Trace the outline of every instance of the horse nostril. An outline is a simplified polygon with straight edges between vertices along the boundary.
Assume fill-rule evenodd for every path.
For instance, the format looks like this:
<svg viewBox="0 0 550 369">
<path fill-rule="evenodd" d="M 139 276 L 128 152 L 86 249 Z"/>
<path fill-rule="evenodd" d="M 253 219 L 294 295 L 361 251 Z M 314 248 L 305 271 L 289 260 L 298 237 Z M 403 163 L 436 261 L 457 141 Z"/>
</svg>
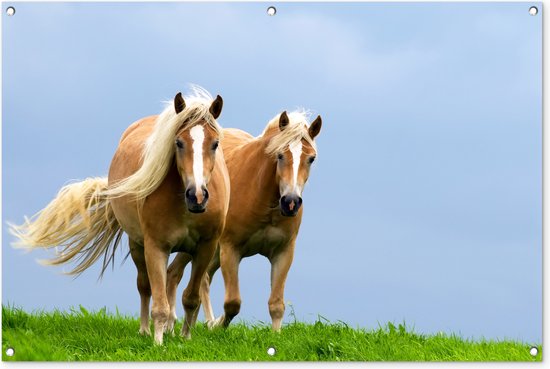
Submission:
<svg viewBox="0 0 550 369">
<path fill-rule="evenodd" d="M 188 188 L 185 193 L 186 198 L 189 199 L 194 196 L 195 192 L 190 188 Z"/>
<path fill-rule="evenodd" d="M 297 205 L 300 206 L 301 206 L 302 202 L 302 198 L 300 197 L 298 197 L 297 200 Z"/>
<path fill-rule="evenodd" d="M 204 201 L 206 201 L 209 197 L 209 193 L 207 189 L 205 187 L 203 190 Z"/>
</svg>

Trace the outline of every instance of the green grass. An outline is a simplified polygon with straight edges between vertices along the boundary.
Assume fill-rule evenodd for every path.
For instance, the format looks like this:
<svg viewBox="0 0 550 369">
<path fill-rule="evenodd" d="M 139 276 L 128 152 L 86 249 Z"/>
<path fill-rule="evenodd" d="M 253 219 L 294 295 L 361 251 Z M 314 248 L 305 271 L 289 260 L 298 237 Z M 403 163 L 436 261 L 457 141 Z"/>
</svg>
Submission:
<svg viewBox="0 0 550 369">
<path fill-rule="evenodd" d="M 403 325 L 396 326 L 390 323 L 375 330 L 352 329 L 344 323 L 331 323 L 322 319 L 313 324 L 308 324 L 297 322 L 284 325 L 281 333 L 273 333 L 268 325 L 233 324 L 227 329 L 209 330 L 199 322 L 192 332 L 193 339 L 186 341 L 178 336 L 165 335 L 163 346 L 154 346 L 151 338 L 138 335 L 139 323 L 138 318 L 106 313 L 104 309 L 97 312 L 89 312 L 83 307 L 66 312 L 38 312 L 30 314 L 18 308 L 2 306 L 2 327 L 3 361 L 541 361 L 541 346 L 537 357 L 532 357 L 529 353 L 530 346 L 524 343 L 509 341 L 471 341 L 452 335 L 423 335 L 411 332 Z M 16 354 L 9 358 L 5 352 L 8 347 L 14 348 Z M 267 349 L 272 346 L 277 350 L 275 356 L 268 356 Z M 180 329 L 182 324 L 180 319 L 175 331 Z"/>
</svg>

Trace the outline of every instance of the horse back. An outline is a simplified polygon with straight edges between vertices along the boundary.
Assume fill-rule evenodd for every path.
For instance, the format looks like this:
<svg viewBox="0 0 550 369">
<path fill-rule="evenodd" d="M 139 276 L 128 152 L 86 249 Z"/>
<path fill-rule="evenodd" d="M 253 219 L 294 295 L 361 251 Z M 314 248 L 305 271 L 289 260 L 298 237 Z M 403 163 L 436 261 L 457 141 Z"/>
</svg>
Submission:
<svg viewBox="0 0 550 369">
<path fill-rule="evenodd" d="M 151 116 L 145 117 L 131 124 L 123 133 L 119 141 L 119 145 L 129 136 L 133 134 L 136 131 L 141 132 L 145 134 L 150 134 L 155 124 L 156 118 L 157 120 L 158 115 Z"/>
<path fill-rule="evenodd" d="M 223 137 L 221 143 L 221 145 L 223 148 L 226 160 L 231 160 L 235 150 L 254 139 L 254 137 L 248 133 L 242 130 L 234 128 L 224 128 L 223 131 Z"/>
</svg>

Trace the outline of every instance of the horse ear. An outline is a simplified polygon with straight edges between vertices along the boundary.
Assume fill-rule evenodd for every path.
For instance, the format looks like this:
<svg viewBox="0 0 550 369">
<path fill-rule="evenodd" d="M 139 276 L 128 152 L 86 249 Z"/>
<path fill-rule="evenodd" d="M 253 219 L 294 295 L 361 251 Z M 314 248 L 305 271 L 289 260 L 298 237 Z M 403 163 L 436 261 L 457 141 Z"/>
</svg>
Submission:
<svg viewBox="0 0 550 369">
<path fill-rule="evenodd" d="M 319 133 L 321 129 L 322 124 L 322 120 L 320 114 L 311 124 L 308 130 L 308 132 L 310 136 L 312 139 L 316 137 Z"/>
<path fill-rule="evenodd" d="M 280 116 L 279 123 L 279 127 L 281 131 L 289 124 L 289 119 L 287 114 L 286 111 L 283 111 Z"/>
<path fill-rule="evenodd" d="M 176 113 L 177 114 L 178 114 L 182 111 L 183 111 L 186 105 L 181 93 L 182 92 L 178 92 L 174 99 L 174 105 Z"/>
<path fill-rule="evenodd" d="M 222 110 L 223 104 L 223 100 L 220 95 L 217 95 L 216 99 L 214 100 L 209 109 L 210 112 L 214 118 L 215 119 L 217 119 L 220 115 Z"/>
</svg>

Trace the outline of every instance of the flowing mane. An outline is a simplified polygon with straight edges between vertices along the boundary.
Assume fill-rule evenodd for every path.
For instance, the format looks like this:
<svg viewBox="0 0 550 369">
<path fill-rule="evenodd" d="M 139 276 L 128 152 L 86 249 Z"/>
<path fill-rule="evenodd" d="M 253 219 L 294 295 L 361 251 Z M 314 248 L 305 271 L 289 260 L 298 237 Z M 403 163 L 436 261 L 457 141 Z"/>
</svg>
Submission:
<svg viewBox="0 0 550 369">
<path fill-rule="evenodd" d="M 279 128 L 279 124 L 280 114 L 274 117 L 267 125 L 261 135 L 262 138 L 273 133 L 274 137 L 270 141 L 266 149 L 266 153 L 270 156 L 274 156 L 279 152 L 283 151 L 292 142 L 304 139 L 317 151 L 316 145 L 314 141 L 310 136 L 308 132 L 309 113 L 306 111 L 294 111 L 287 114 L 289 119 L 289 123 L 282 132 Z"/>
<path fill-rule="evenodd" d="M 166 102 L 166 106 L 162 113 L 157 117 L 153 131 L 144 144 L 141 167 L 135 173 L 123 180 L 111 186 L 103 193 L 110 198 L 115 198 L 127 195 L 134 195 L 139 202 L 156 190 L 167 174 L 172 162 L 172 158 L 175 152 L 174 145 L 175 136 L 180 130 L 189 129 L 203 120 L 221 135 L 222 129 L 209 111 L 213 98 L 206 90 L 196 85 L 191 86 L 192 93 L 184 97 L 186 108 L 177 115 L 175 111 L 173 101 Z"/>
</svg>

